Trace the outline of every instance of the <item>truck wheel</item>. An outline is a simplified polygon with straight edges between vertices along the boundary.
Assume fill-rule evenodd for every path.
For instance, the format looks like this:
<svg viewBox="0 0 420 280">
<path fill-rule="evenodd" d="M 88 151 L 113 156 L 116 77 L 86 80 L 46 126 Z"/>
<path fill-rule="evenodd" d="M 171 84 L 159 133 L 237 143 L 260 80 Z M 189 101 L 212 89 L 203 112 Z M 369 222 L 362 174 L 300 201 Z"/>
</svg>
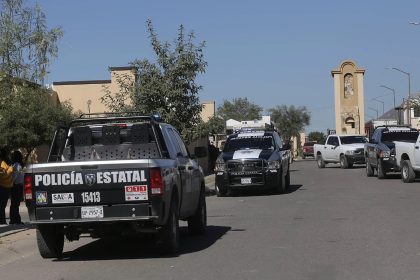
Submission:
<svg viewBox="0 0 420 280">
<path fill-rule="evenodd" d="M 161 228 L 159 242 L 162 247 L 162 252 L 172 254 L 174 254 L 178 252 L 180 240 L 179 233 L 179 219 L 178 206 L 176 198 L 172 198 L 168 219 L 165 225 Z"/>
<path fill-rule="evenodd" d="M 289 190 L 290 184 L 290 170 L 289 168 L 286 174 L 285 181 L 286 181 L 285 184 L 286 182 L 285 187 L 286 192 L 288 188 Z"/>
<path fill-rule="evenodd" d="M 317 164 L 318 168 L 325 168 L 325 163 L 322 157 L 322 155 L 317 155 Z"/>
<path fill-rule="evenodd" d="M 402 160 L 401 163 L 401 178 L 404 183 L 410 183 L 414 181 L 416 177 L 416 175 L 409 160 Z"/>
<path fill-rule="evenodd" d="M 366 173 L 367 177 L 372 177 L 374 174 L 374 170 L 369 161 L 368 160 L 367 158 L 366 161 Z"/>
<path fill-rule="evenodd" d="M 40 255 L 44 258 L 58 258 L 62 256 L 64 244 L 64 237 L 63 228 L 59 226 L 53 225 L 39 225 L 36 230 L 36 235 L 37 243 Z"/>
<path fill-rule="evenodd" d="M 222 187 L 216 186 L 216 193 L 217 197 L 223 197 L 227 196 L 227 189 Z"/>
<path fill-rule="evenodd" d="M 349 166 L 347 159 L 344 155 L 341 155 L 340 158 L 340 166 L 342 169 L 346 169 L 350 167 Z"/>
<path fill-rule="evenodd" d="M 199 202 L 198 206 L 194 215 L 188 219 L 188 225 L 189 233 L 195 235 L 200 235 L 205 233 L 205 231 L 207 224 L 207 220 L 206 203 L 204 191 L 203 189 L 200 193 Z"/>
<path fill-rule="evenodd" d="M 278 176 L 276 187 L 273 189 L 273 193 L 276 194 L 280 194 L 285 193 L 286 189 L 286 176 L 283 176 L 282 170 L 280 168 L 278 171 L 279 178 Z"/>
<path fill-rule="evenodd" d="M 382 179 L 386 178 L 386 171 L 383 170 L 382 162 L 379 160 L 378 159 L 377 166 L 377 175 L 378 173 L 377 177 L 378 179 Z"/>
</svg>

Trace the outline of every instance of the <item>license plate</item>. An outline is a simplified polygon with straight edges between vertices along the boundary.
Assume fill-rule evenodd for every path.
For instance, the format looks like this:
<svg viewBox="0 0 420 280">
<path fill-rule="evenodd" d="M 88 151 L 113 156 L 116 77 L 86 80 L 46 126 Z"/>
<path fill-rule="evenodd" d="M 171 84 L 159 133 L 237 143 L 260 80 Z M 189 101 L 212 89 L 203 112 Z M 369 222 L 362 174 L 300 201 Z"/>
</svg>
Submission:
<svg viewBox="0 0 420 280">
<path fill-rule="evenodd" d="M 241 178 L 241 184 L 251 184 L 252 182 L 251 178 Z"/>
<path fill-rule="evenodd" d="M 86 219 L 93 218 L 102 218 L 104 217 L 103 206 L 93 206 L 91 207 L 81 207 L 81 218 L 88 218 Z"/>
</svg>

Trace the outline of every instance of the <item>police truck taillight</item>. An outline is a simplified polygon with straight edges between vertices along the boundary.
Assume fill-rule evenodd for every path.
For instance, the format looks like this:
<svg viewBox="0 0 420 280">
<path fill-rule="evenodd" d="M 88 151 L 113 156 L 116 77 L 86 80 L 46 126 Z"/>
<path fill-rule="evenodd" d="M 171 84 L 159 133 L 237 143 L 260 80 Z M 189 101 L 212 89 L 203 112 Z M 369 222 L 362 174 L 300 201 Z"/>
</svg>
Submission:
<svg viewBox="0 0 420 280">
<path fill-rule="evenodd" d="M 25 200 L 31 200 L 33 199 L 32 188 L 33 190 L 33 185 L 32 174 L 25 174 L 24 177 L 24 196 Z"/>
<path fill-rule="evenodd" d="M 150 171 L 150 180 L 151 194 L 154 195 L 162 195 L 164 191 L 164 187 L 161 169 L 159 168 L 151 168 Z"/>
</svg>

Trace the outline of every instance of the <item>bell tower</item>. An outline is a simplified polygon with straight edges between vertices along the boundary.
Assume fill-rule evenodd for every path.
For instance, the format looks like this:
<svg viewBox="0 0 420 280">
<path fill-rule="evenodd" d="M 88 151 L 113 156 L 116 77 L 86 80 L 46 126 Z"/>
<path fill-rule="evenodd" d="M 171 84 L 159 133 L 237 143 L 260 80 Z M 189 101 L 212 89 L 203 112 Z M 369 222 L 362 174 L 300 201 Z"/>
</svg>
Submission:
<svg viewBox="0 0 420 280">
<path fill-rule="evenodd" d="M 336 134 L 365 134 L 364 105 L 364 90 L 363 83 L 365 70 L 358 68 L 355 62 L 349 60 L 341 63 L 338 69 L 331 71 L 334 82 L 335 110 L 335 118 Z"/>
</svg>

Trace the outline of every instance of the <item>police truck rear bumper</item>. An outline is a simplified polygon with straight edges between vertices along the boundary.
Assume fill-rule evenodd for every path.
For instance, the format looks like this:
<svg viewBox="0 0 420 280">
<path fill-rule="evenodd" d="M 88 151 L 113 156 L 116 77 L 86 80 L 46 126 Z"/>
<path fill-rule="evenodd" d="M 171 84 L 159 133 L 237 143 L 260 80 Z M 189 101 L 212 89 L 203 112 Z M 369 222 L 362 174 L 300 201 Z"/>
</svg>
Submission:
<svg viewBox="0 0 420 280">
<path fill-rule="evenodd" d="M 163 203 L 160 211 L 153 211 L 149 203 L 143 204 L 128 204 L 106 205 L 71 206 L 53 207 L 36 207 L 38 208 L 28 207 L 28 210 L 31 224 L 62 224 L 85 223 L 119 222 L 122 221 L 150 221 L 158 225 L 163 224 L 163 212 L 164 214 Z M 83 207 L 96 207 L 102 207 L 103 211 L 103 217 L 87 218 L 83 218 L 81 214 Z"/>
</svg>

